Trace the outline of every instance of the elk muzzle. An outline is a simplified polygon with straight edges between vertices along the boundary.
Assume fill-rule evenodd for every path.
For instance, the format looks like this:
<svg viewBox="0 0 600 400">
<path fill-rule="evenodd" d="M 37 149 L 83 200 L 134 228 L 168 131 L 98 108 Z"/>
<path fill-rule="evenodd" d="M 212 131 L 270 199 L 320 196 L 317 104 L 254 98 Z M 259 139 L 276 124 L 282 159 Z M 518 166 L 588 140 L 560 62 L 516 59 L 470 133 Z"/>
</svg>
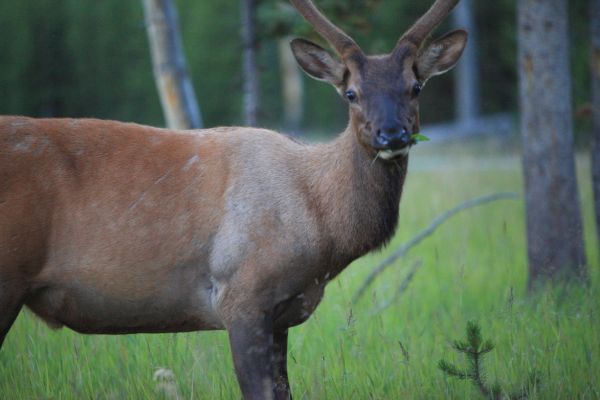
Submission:
<svg viewBox="0 0 600 400">
<path fill-rule="evenodd" d="M 400 150 L 410 145 L 412 141 L 410 132 L 405 127 L 395 126 L 391 126 L 378 129 L 377 130 L 373 140 L 373 147 L 378 150 Z"/>
</svg>

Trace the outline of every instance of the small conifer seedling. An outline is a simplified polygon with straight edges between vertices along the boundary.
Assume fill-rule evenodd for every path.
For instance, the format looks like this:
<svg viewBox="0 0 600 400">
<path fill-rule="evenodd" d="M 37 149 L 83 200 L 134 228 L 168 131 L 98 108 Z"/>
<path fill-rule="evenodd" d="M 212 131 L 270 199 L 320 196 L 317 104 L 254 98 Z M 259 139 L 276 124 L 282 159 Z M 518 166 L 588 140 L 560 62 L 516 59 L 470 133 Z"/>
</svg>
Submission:
<svg viewBox="0 0 600 400">
<path fill-rule="evenodd" d="M 485 398 L 491 400 L 509 399 L 514 400 L 527 398 L 531 387 L 539 382 L 535 374 L 531 374 L 526 385 L 523 385 L 521 390 L 513 393 L 506 392 L 499 383 L 490 384 L 486 382 L 483 366 L 483 357 L 494 349 L 494 343 L 490 340 L 483 340 L 480 327 L 475 321 L 468 321 L 466 331 L 466 341 L 455 340 L 452 345 L 455 350 L 464 354 L 468 362 L 467 368 L 462 369 L 453 364 L 441 359 L 437 365 L 447 376 L 465 380 L 471 380 Z"/>
</svg>

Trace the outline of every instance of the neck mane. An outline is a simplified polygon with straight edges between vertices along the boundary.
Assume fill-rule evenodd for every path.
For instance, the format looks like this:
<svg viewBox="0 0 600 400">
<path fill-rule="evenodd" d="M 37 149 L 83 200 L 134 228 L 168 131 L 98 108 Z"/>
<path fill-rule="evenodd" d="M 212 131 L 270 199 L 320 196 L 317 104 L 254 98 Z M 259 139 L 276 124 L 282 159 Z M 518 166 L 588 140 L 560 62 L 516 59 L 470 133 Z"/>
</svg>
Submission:
<svg viewBox="0 0 600 400">
<path fill-rule="evenodd" d="M 312 195 L 313 206 L 320 223 L 329 236 L 334 264 L 345 264 L 387 243 L 393 235 L 398 221 L 399 203 L 408 163 L 408 156 L 402 156 L 392 161 L 375 160 L 375 155 L 360 143 L 354 130 L 349 127 L 333 142 L 315 147 L 313 155 L 319 162 L 312 162 L 313 158 L 309 158 L 308 172 L 309 180 L 308 187 Z"/>
</svg>

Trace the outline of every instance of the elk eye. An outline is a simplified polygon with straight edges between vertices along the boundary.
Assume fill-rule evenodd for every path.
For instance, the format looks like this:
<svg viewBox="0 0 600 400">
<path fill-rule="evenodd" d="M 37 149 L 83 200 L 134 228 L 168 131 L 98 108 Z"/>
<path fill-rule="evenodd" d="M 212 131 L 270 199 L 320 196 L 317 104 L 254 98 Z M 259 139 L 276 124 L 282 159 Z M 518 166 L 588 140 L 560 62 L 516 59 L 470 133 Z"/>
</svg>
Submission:
<svg viewBox="0 0 600 400">
<path fill-rule="evenodd" d="M 357 95 L 355 91 L 351 90 L 347 90 L 345 93 L 346 98 L 351 102 L 354 103 L 357 99 Z"/>
<path fill-rule="evenodd" d="M 423 86 L 420 82 L 417 82 L 413 87 L 413 96 L 415 97 L 419 95 L 422 90 Z"/>
</svg>

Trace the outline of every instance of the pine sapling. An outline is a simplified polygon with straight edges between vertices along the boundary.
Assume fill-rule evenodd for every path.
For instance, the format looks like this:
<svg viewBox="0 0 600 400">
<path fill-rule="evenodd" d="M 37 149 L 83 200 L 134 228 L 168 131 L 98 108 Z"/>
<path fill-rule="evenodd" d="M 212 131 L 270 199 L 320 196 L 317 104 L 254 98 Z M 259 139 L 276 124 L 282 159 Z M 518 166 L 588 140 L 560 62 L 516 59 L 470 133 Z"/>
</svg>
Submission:
<svg viewBox="0 0 600 400">
<path fill-rule="evenodd" d="M 494 343 L 490 340 L 483 340 L 481 334 L 481 330 L 478 324 L 474 321 L 467 322 L 466 341 L 456 340 L 452 343 L 452 347 L 457 351 L 464 354 L 467 359 L 467 364 L 466 368 L 462 369 L 453 364 L 441 359 L 437 365 L 447 376 L 465 380 L 471 380 L 485 398 L 491 400 L 509 399 L 514 400 L 527 398 L 530 387 L 538 383 L 538 380 L 535 374 L 530 375 L 527 384 L 522 386 L 522 390 L 512 393 L 508 393 L 503 390 L 499 383 L 489 384 L 486 380 L 482 363 L 485 355 L 494 349 Z"/>
</svg>

